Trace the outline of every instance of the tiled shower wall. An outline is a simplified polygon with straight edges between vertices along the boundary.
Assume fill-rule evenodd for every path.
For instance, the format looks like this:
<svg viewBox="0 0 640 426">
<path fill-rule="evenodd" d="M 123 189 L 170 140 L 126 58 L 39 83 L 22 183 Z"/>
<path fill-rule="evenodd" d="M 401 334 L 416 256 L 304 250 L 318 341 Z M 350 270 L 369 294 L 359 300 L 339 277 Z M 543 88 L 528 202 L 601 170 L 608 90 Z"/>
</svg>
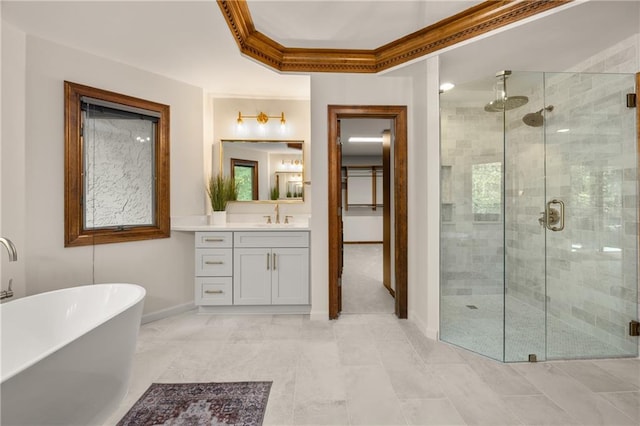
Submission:
<svg viewBox="0 0 640 426">
<path fill-rule="evenodd" d="M 478 164 L 502 162 L 503 153 L 502 134 L 502 119 L 501 114 L 485 112 L 479 105 L 461 106 L 456 101 L 454 105 L 443 100 L 441 104 L 441 124 L 442 204 L 441 257 L 442 283 L 441 289 L 442 295 L 472 295 L 501 294 L 503 290 L 503 238 L 502 221 L 486 222 L 475 222 L 472 209 L 472 165 Z M 487 101 L 491 99 L 492 93 L 487 91 Z"/>
<path fill-rule="evenodd" d="M 547 294 L 549 313 L 574 326 L 612 345 L 632 352 L 638 339 L 628 337 L 625 325 L 637 309 L 637 223 L 636 137 L 632 126 L 627 127 L 629 134 L 620 134 L 621 124 L 616 104 L 634 87 L 621 87 L 605 94 L 603 85 L 611 86 L 599 76 L 559 74 L 547 74 L 545 100 L 541 98 L 543 83 L 541 73 L 539 87 L 525 93 L 509 93 L 529 96 L 529 105 L 508 112 L 506 116 L 505 188 L 506 244 L 504 268 L 508 294 L 543 311 Z M 441 104 L 442 118 L 442 295 L 502 294 L 503 223 L 475 223 L 471 207 L 471 168 L 473 164 L 503 161 L 501 114 L 490 115 L 481 108 L 482 103 L 448 102 L 444 96 Z M 571 71 L 607 73 L 633 73 L 639 69 L 638 36 L 634 36 L 575 67 Z M 544 230 L 537 221 L 547 198 L 565 198 L 573 206 L 567 216 L 567 230 L 562 233 L 550 233 L 547 247 Z M 552 180 L 548 194 L 544 193 L 544 128 L 531 128 L 522 123 L 521 116 L 550 104 L 554 104 L 554 111 L 547 113 L 547 174 Z M 598 117 L 576 132 L 555 133 L 568 116 L 579 117 L 585 113 Z M 604 202 L 608 205 L 606 213 L 599 215 L 589 208 Z M 545 292 L 545 246 L 549 283 Z M 575 165 L 566 170 L 562 165 L 568 158 Z M 486 95 L 489 100 L 493 94 L 489 88 Z M 575 122 L 565 124 L 570 127 L 579 125 Z"/>
</svg>

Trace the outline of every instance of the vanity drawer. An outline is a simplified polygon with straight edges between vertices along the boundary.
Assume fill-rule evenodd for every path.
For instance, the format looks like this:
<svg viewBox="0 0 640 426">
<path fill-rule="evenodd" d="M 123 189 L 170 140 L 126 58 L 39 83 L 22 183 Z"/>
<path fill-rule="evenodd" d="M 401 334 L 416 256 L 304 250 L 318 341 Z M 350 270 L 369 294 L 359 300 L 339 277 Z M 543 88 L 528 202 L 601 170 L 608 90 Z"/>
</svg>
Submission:
<svg viewBox="0 0 640 426">
<path fill-rule="evenodd" d="M 201 277 L 196 279 L 196 285 L 195 292 L 196 298 L 195 303 L 198 305 L 232 305 L 233 296 L 232 291 L 232 277 Z"/>
<path fill-rule="evenodd" d="M 233 232 L 206 231 L 208 232 L 196 232 L 195 237 L 195 248 L 231 248 L 233 243 Z"/>
<path fill-rule="evenodd" d="M 232 249 L 213 249 L 199 248 L 195 250 L 195 256 L 196 262 L 195 266 L 196 276 L 232 276 L 233 267 L 232 260 L 233 260 Z"/>
<path fill-rule="evenodd" d="M 306 231 L 248 231 L 246 232 L 234 232 L 234 247 L 258 248 L 267 247 L 309 247 L 309 233 Z"/>
</svg>

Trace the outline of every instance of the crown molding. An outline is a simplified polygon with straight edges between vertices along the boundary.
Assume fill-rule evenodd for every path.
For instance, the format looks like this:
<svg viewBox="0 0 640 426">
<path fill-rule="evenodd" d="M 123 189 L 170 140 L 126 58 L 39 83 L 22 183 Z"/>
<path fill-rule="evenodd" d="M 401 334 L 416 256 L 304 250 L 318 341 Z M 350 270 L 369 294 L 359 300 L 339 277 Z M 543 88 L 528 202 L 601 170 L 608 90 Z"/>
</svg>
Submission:
<svg viewBox="0 0 640 426">
<path fill-rule="evenodd" d="M 283 46 L 260 32 L 255 27 L 246 0 L 217 0 L 219 7 L 242 54 L 252 58 L 280 72 L 326 72 L 349 73 L 376 73 L 389 69 L 452 45 L 486 33 L 568 3 L 574 0 L 490 0 L 486 1 L 427 27 L 372 50 L 304 48 L 291 48 Z"/>
</svg>

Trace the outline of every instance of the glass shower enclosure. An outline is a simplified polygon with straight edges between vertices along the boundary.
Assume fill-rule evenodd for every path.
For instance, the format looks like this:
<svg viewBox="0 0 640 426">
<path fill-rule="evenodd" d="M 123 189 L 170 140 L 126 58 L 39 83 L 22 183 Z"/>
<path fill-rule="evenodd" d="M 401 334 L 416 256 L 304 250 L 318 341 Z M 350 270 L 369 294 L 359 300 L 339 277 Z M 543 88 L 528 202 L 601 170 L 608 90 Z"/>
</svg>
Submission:
<svg viewBox="0 0 640 426">
<path fill-rule="evenodd" d="M 629 322 L 638 318 L 638 147 L 635 109 L 627 107 L 626 94 L 636 92 L 634 74 L 556 73 L 501 71 L 497 75 L 464 84 L 441 94 L 441 234 L 440 339 L 503 362 L 543 360 L 638 356 L 638 337 L 629 336 Z"/>
</svg>

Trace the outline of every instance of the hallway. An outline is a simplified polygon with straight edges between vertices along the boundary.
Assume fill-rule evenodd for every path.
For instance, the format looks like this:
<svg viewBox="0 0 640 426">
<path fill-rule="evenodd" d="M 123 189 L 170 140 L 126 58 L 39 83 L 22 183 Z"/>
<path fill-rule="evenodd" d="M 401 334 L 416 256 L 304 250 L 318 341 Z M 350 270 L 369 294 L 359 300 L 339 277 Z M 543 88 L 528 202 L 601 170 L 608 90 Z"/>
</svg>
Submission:
<svg viewBox="0 0 640 426">
<path fill-rule="evenodd" d="M 342 280 L 342 290 L 343 314 L 394 313 L 394 299 L 383 285 L 383 245 L 379 243 L 370 244 L 344 244 L 344 266 Z"/>
</svg>

